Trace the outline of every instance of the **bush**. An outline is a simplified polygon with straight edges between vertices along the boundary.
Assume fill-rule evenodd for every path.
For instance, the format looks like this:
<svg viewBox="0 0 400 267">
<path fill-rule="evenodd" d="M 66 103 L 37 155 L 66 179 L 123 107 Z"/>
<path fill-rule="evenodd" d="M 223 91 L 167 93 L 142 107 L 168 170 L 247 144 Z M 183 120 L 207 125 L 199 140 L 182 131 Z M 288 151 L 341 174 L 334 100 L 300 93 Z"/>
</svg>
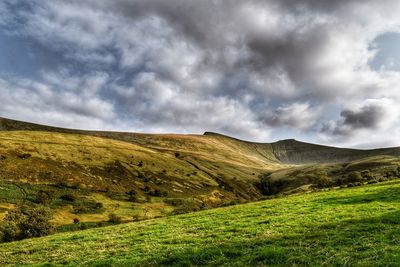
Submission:
<svg viewBox="0 0 400 267">
<path fill-rule="evenodd" d="M 143 190 L 145 193 L 149 193 L 150 192 L 150 188 L 146 185 L 143 189 Z"/>
<path fill-rule="evenodd" d="M 168 196 L 168 192 L 164 191 L 160 191 L 159 189 L 154 189 L 156 190 L 152 190 L 147 193 L 151 196 L 158 197 L 166 197 Z"/>
<path fill-rule="evenodd" d="M 50 222 L 52 218 L 52 213 L 50 209 L 42 205 L 38 205 L 34 207 L 22 206 L 14 210 L 10 211 L 6 216 L 3 221 L 0 225 L 0 236 L 2 241 L 6 242 L 28 238 L 44 236 L 51 233 L 55 230 Z"/>
<path fill-rule="evenodd" d="M 110 214 L 109 214 L 108 218 L 110 219 L 108 220 L 110 223 L 117 224 L 121 223 L 122 221 L 121 217 L 120 217 L 113 213 L 112 213 Z"/>
<path fill-rule="evenodd" d="M 172 213 L 175 214 L 183 214 L 194 211 L 201 209 L 196 204 L 194 201 L 190 200 L 186 200 L 184 201 L 183 201 L 182 205 L 176 207 Z"/>
<path fill-rule="evenodd" d="M 52 201 L 52 193 L 50 192 L 48 192 L 41 190 L 37 193 L 35 200 L 33 201 L 38 204 L 47 205 Z"/>
<path fill-rule="evenodd" d="M 316 187 L 319 188 L 325 188 L 330 187 L 334 185 L 333 181 L 325 174 L 321 174 L 314 178 L 314 182 Z"/>
<path fill-rule="evenodd" d="M 23 159 L 27 159 L 31 157 L 33 155 L 26 153 L 22 154 L 17 155 L 18 158 Z"/>
<path fill-rule="evenodd" d="M 131 190 L 127 193 L 128 197 L 128 201 L 132 202 L 136 202 L 137 200 L 137 195 L 136 197 L 137 193 L 133 190 Z"/>
<path fill-rule="evenodd" d="M 184 201 L 182 199 L 172 198 L 168 198 L 170 199 L 165 199 L 164 202 L 165 203 L 169 205 L 177 207 L 178 206 L 183 205 Z"/>
<path fill-rule="evenodd" d="M 71 202 L 75 201 L 76 197 L 72 194 L 68 193 L 68 194 L 63 195 L 59 198 L 65 201 L 67 201 Z"/>
<path fill-rule="evenodd" d="M 89 200 L 81 199 L 83 200 L 76 201 L 74 202 L 73 207 L 73 213 L 77 214 L 92 213 L 98 213 L 102 208 L 103 210 L 103 205 L 102 203 Z"/>
<path fill-rule="evenodd" d="M 363 179 L 362 174 L 361 176 L 360 172 L 355 171 L 355 172 L 350 173 L 347 178 L 347 182 L 350 183 L 361 182 Z"/>
</svg>

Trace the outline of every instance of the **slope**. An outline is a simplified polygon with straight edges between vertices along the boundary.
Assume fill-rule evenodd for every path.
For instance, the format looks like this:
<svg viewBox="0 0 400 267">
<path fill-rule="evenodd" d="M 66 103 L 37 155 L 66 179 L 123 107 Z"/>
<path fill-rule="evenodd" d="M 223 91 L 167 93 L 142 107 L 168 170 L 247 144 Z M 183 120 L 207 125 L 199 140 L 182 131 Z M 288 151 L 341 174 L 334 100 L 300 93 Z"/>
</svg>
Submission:
<svg viewBox="0 0 400 267">
<path fill-rule="evenodd" d="M 400 156 L 400 147 L 367 150 L 340 148 L 319 145 L 302 142 L 292 139 L 279 141 L 271 144 L 265 143 L 257 143 L 244 141 L 216 133 L 207 132 L 203 135 L 209 138 L 206 139 L 212 139 L 241 146 L 241 148 L 247 148 L 245 152 L 251 154 L 255 151 L 270 161 L 291 164 L 325 163 L 346 162 L 357 160 L 368 157 L 380 156 L 384 155 L 389 156 Z M 0 131 L 40 131 L 66 133 L 88 135 L 113 139 L 133 143 L 135 143 L 154 148 L 176 150 L 187 150 L 191 148 L 187 141 L 193 142 L 202 136 L 197 135 L 186 135 L 146 134 L 119 132 L 89 131 L 68 129 L 46 126 L 30 123 L 2 118 L 0 118 Z M 210 153 L 210 146 L 207 148 L 204 142 L 196 145 L 197 150 L 205 150 Z M 215 149 L 211 147 L 211 151 L 215 153 Z M 192 137 L 191 139 L 184 137 Z"/>
<path fill-rule="evenodd" d="M 283 163 L 297 164 L 324 163 L 333 163 L 348 162 L 358 160 L 369 157 L 382 156 L 384 155 L 389 156 L 400 156 L 400 148 L 390 148 L 367 150 L 340 148 L 318 145 L 296 141 L 293 139 L 276 142 L 272 144 L 273 155 Z"/>
<path fill-rule="evenodd" d="M 308 194 L 296 195 L 259 202 L 134 223 L 70 233 L 59 234 L 52 236 L 10 243 L 0 244 L 0 265 L 5 266 L 25 265 L 104 266 L 292 266 L 397 266 L 400 261 L 400 212 L 400 181 L 393 181 L 376 185 Z"/>
<path fill-rule="evenodd" d="M 264 196 L 287 192 L 308 191 L 331 186 L 347 186 L 354 182 L 361 184 L 395 178 L 400 175 L 399 149 L 363 150 L 344 149 L 303 143 L 291 139 L 270 144 L 249 142 L 218 134 L 208 132 L 202 135 L 150 134 L 72 130 L 34 124 L 0 118 L 0 188 L 0 218 L 16 205 L 27 202 L 44 203 L 56 211 L 55 225 L 71 224 L 75 218 L 83 222 L 101 222 L 107 220 L 108 213 L 115 213 L 124 220 L 143 219 L 215 207 L 260 199 Z"/>
</svg>

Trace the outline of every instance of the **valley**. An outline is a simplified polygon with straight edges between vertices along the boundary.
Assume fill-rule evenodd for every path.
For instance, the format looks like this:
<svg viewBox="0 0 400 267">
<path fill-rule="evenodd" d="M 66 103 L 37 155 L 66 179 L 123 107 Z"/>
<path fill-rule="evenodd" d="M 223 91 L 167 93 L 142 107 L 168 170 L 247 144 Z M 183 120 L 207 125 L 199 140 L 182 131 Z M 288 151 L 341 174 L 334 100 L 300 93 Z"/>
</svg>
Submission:
<svg viewBox="0 0 400 267">
<path fill-rule="evenodd" d="M 295 140 L 285 140 L 270 144 L 248 142 L 222 135 L 208 132 L 203 135 L 154 134 L 84 131 L 56 128 L 0 118 L 0 185 L 2 189 L 0 195 L 0 218 L 4 217 L 7 211 L 22 203 L 45 204 L 54 210 L 54 224 L 62 230 L 74 227 L 73 222 L 78 221 L 86 227 L 101 226 L 107 223 L 109 214 L 116 214 L 123 221 L 141 220 L 260 200 L 277 195 L 316 191 L 326 188 L 356 186 L 394 179 L 400 175 L 400 148 L 369 150 L 344 149 L 303 143 Z"/>
</svg>

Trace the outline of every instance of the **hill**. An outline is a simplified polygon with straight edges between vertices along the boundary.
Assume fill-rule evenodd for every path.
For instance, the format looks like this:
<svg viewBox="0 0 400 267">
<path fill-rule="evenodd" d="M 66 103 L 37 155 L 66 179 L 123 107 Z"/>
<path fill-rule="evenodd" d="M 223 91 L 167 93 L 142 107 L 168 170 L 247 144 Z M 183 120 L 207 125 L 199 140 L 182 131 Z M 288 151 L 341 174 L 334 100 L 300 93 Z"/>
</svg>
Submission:
<svg viewBox="0 0 400 267">
<path fill-rule="evenodd" d="M 268 159 L 282 163 L 295 164 L 318 163 L 347 162 L 369 157 L 386 155 L 389 156 L 400 156 L 400 147 L 367 150 L 340 148 L 332 147 L 301 142 L 294 139 L 282 140 L 271 144 L 250 142 L 237 139 L 217 133 L 209 132 L 205 132 L 204 136 L 210 137 L 214 139 L 239 143 L 249 146 L 253 150 L 255 149 L 264 154 Z M 88 135 L 113 139 L 140 144 L 157 148 L 165 148 L 165 143 L 160 142 L 167 141 L 170 149 L 188 148 L 186 143 L 177 141 L 186 136 L 177 134 L 173 135 L 163 134 L 144 134 L 121 132 L 87 131 L 53 127 L 13 120 L 0 118 L 0 131 L 40 131 L 64 133 Z M 201 136 L 197 135 L 185 135 L 200 139 Z"/>
<path fill-rule="evenodd" d="M 134 216 L 138 220 L 258 200 L 266 196 L 282 193 L 291 193 L 335 186 L 350 186 L 392 179 L 400 175 L 399 148 L 368 150 L 343 149 L 305 143 L 294 140 L 286 140 L 273 143 L 257 143 L 244 141 L 215 133 L 200 135 L 157 134 L 87 131 L 58 128 L 0 118 L 0 188 L 0 218 L 9 210 L 22 203 L 45 203 L 56 211 L 54 223 L 59 226 L 71 224 L 75 218 L 87 223 L 106 221 L 109 213 L 114 213 L 130 222 Z"/>
<path fill-rule="evenodd" d="M 355 188 L 339 189 L 316 193 L 296 195 L 259 202 L 198 212 L 194 213 L 114 226 L 62 234 L 10 243 L 0 244 L 0 266 L 29 265 L 102 266 L 276 266 L 397 266 L 400 261 L 400 215 L 399 211 L 400 205 L 400 182 L 395 181 Z"/>
</svg>

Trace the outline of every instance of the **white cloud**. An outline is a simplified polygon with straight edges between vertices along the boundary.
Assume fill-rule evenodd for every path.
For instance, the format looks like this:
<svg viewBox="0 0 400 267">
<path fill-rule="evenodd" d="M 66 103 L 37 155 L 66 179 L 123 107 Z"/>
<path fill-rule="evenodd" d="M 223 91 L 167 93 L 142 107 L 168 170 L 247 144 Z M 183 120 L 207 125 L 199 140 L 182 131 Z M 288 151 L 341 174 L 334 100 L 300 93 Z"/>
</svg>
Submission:
<svg viewBox="0 0 400 267">
<path fill-rule="evenodd" d="M 10 82 L 0 78 L 0 94 L 2 97 L 0 101 L 0 115 L 9 117 L 66 127 L 73 127 L 95 129 L 108 128 L 112 125 L 116 115 L 112 104 L 93 95 L 87 96 L 83 93 L 75 91 L 62 90 L 58 90 L 54 87 L 41 83 L 29 80 L 14 79 Z"/>
<path fill-rule="evenodd" d="M 268 114 L 264 116 L 263 121 L 269 126 L 288 126 L 295 129 L 302 131 L 308 130 L 315 125 L 319 115 L 317 114 L 319 113 L 317 108 L 312 108 L 309 103 L 294 103 L 290 105 L 278 107 L 272 114 Z"/>
<path fill-rule="evenodd" d="M 199 132 L 207 130 L 220 131 L 237 136 L 260 140 L 268 138 L 271 132 L 287 127 L 293 129 L 293 135 L 318 135 L 323 142 L 352 145 L 361 144 L 356 140 L 369 134 L 377 140 L 384 137 L 396 143 L 396 137 L 386 133 L 398 130 L 398 108 L 395 104 L 400 98 L 399 89 L 400 73 L 387 69 L 374 70 L 368 63 L 377 55 L 376 49 L 371 49 L 372 41 L 383 32 L 400 32 L 400 3 L 396 0 L 369 1 L 292 0 L 272 1 L 250 0 L 242 1 L 120 0 L 56 1 L 30 1 L 30 9 L 12 13 L 23 23 L 15 26 L 14 32 L 41 44 L 57 52 L 71 64 L 50 70 L 43 65 L 42 81 L 12 81 L 3 79 L 3 92 L 8 95 L 0 114 L 20 114 L 15 110 L 24 103 L 17 99 L 17 95 L 30 103 L 20 109 L 30 109 L 36 112 L 42 112 L 41 104 L 58 114 L 49 116 L 49 121 L 62 121 L 62 113 L 72 126 L 75 117 L 79 123 L 91 117 L 98 121 L 97 126 L 114 125 L 110 122 L 119 116 L 123 124 L 142 131 Z M 364 115 L 376 115 L 373 127 L 356 127 L 348 122 Z M 0 15 L 5 13 L 6 5 L 0 3 Z M 13 91 L 6 89 L 12 85 L 17 88 Z M 11 21 L 10 17 L 1 19 Z M 331 113 L 332 107 L 337 113 Z"/>
</svg>

